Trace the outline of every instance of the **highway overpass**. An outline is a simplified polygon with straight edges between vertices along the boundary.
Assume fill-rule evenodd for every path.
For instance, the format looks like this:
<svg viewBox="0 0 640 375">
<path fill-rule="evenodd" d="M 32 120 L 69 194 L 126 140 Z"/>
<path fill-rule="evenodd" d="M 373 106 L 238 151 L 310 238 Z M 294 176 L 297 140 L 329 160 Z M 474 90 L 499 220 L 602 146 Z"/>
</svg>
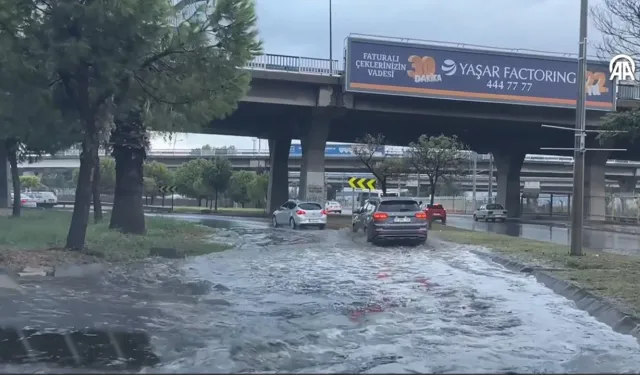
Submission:
<svg viewBox="0 0 640 375">
<path fill-rule="evenodd" d="M 541 193 L 568 194 L 572 194 L 573 184 L 572 178 L 562 177 L 547 177 L 541 178 L 523 177 L 520 184 L 522 192 L 525 182 L 532 181 L 540 182 Z M 326 172 L 326 182 L 339 190 L 349 187 L 347 180 L 349 176 L 364 178 L 374 178 L 370 173 L 364 173 L 346 174 L 340 173 Z M 396 181 L 391 181 L 388 188 L 396 188 L 399 182 L 401 187 L 415 188 L 417 185 L 417 180 L 415 176 L 409 176 L 408 180 Z M 488 191 L 489 185 L 489 179 L 487 175 L 478 175 L 476 178 L 476 190 L 483 192 Z M 471 191 L 473 188 L 473 181 L 471 176 L 460 180 L 459 182 L 463 191 Z M 300 172 L 289 172 L 289 180 L 290 186 L 298 186 Z M 613 180 L 607 182 L 607 192 L 615 192 L 619 191 L 619 186 L 617 182 Z M 421 181 L 421 191 L 426 194 L 428 187 L 428 182 L 423 178 Z M 492 188 L 494 196 L 497 190 L 497 179 L 494 177 Z"/>
<path fill-rule="evenodd" d="M 534 178 L 557 177 L 571 178 L 573 174 L 573 157 L 538 155 L 527 155 L 520 174 L 524 178 Z M 212 150 L 203 150 L 198 154 L 194 154 L 192 150 L 153 150 L 148 153 L 148 160 L 162 162 L 171 168 L 175 168 L 187 161 L 220 155 L 220 151 Z M 237 150 L 223 155 L 228 158 L 236 169 L 251 170 L 268 169 L 270 161 L 268 151 L 246 150 Z M 56 156 L 47 156 L 43 159 L 34 163 L 20 163 L 20 169 L 27 171 L 34 171 L 53 168 L 75 168 L 79 167 L 78 151 L 73 150 Z M 341 154 L 343 155 L 327 155 L 325 159 L 325 171 L 351 174 L 368 172 L 365 167 L 356 155 Z M 608 160 L 605 175 L 607 179 L 614 180 L 634 179 L 640 175 L 640 162 L 615 160 Z M 478 174 L 488 174 L 490 163 L 490 156 L 486 154 L 479 154 L 477 164 Z M 289 161 L 289 171 L 300 171 L 302 157 L 298 155 L 291 155 Z M 398 152 L 390 152 L 386 157 L 398 157 Z M 374 160 L 382 160 L 383 155 L 372 158 Z M 497 169 L 494 165 L 494 173 L 497 177 Z"/>
</svg>

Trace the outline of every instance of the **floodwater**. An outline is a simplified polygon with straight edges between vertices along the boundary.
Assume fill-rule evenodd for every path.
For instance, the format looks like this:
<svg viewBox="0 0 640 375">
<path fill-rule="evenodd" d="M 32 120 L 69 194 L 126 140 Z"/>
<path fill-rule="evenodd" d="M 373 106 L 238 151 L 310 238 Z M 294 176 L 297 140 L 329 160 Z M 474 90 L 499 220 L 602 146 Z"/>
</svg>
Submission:
<svg viewBox="0 0 640 375">
<path fill-rule="evenodd" d="M 154 368 L 143 368 L 141 372 L 214 372 L 431 373 L 527 372 L 576 373 L 633 372 L 638 370 L 640 351 L 635 338 L 617 333 L 528 276 L 510 271 L 471 254 L 470 248 L 430 239 L 425 247 L 375 247 L 346 231 L 273 229 L 264 220 L 222 220 L 207 223 L 220 228 L 218 240 L 236 244 L 233 250 L 177 262 L 161 261 L 148 262 L 128 269 L 113 269 L 109 274 L 95 278 L 26 283 L 27 295 L 0 305 L 3 324 L 60 327 L 94 325 L 143 330 L 151 336 L 151 345 L 162 362 Z M 59 367 L 39 363 L 5 367 L 1 371 L 60 371 Z"/>
</svg>

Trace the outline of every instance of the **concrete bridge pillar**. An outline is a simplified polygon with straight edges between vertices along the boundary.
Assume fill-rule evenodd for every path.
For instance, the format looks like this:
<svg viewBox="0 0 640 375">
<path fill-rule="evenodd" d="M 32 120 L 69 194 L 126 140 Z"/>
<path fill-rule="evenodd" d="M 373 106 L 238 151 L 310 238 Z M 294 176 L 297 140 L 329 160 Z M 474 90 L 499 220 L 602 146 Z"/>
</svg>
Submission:
<svg viewBox="0 0 640 375">
<path fill-rule="evenodd" d="M 587 220 L 605 221 L 606 217 L 606 211 L 605 192 L 606 188 L 605 181 L 605 177 L 606 163 L 609 156 L 609 152 L 603 151 L 586 151 L 584 180 L 585 184 L 584 195 L 584 215 Z"/>
<path fill-rule="evenodd" d="M 301 140 L 302 152 L 300 179 L 299 199 L 304 200 L 316 201 L 324 206 L 326 199 L 325 166 L 325 154 L 326 144 L 329 132 L 331 117 L 321 113 L 314 113 L 307 127 L 303 129 Z"/>
<path fill-rule="evenodd" d="M 627 193 L 632 193 L 634 192 L 638 182 L 638 178 L 634 176 L 631 176 L 627 177 L 622 177 L 617 179 L 617 181 L 619 185 L 620 192 Z"/>
<path fill-rule="evenodd" d="M 269 139 L 270 164 L 269 173 L 269 181 L 267 197 L 267 208 L 269 213 L 272 213 L 279 207 L 289 199 L 289 190 L 288 163 L 291 144 L 291 136 L 284 136 L 274 137 Z"/>
<path fill-rule="evenodd" d="M 5 142 L 1 141 L 0 144 L 0 208 L 9 208 L 10 204 L 10 190 L 9 183 L 10 169 L 7 156 L 7 151 L 6 147 Z"/>
<path fill-rule="evenodd" d="M 495 202 L 500 204 L 506 208 L 508 217 L 521 217 L 520 187 L 520 178 L 521 170 L 526 154 L 524 151 L 509 150 L 499 150 L 492 153 L 497 171 L 497 192 Z"/>
</svg>

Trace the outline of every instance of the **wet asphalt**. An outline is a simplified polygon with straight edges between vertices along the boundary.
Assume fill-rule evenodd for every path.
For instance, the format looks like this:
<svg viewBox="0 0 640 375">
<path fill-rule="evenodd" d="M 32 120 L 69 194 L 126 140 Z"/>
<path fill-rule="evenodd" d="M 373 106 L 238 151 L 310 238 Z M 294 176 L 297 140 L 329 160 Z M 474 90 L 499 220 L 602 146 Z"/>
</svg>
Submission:
<svg viewBox="0 0 640 375">
<path fill-rule="evenodd" d="M 570 245 L 571 228 L 568 228 L 555 226 L 551 224 L 525 224 L 514 222 L 497 223 L 489 222 L 474 222 L 471 216 L 461 215 L 449 215 L 447 219 L 447 224 L 454 227 L 494 233 L 548 242 L 564 245 Z M 619 253 L 640 255 L 640 235 L 600 230 L 585 229 L 583 231 L 584 238 L 583 243 L 586 248 L 599 251 L 607 251 Z"/>
<path fill-rule="evenodd" d="M 616 333 L 530 277 L 504 269 L 471 253 L 469 247 L 442 242 L 433 237 L 422 247 L 374 247 L 349 231 L 273 229 L 264 220 L 222 218 L 204 223 L 219 228 L 216 240 L 235 244 L 234 249 L 178 262 L 155 260 L 83 279 L 34 280 L 23 283 L 28 294 L 0 303 L 0 314 L 4 324 L 42 327 L 95 326 L 142 329 L 149 333 L 154 350 L 163 359 L 160 365 L 142 372 L 182 373 L 191 372 L 226 373 L 236 372 L 423 373 L 473 372 L 568 373 L 636 372 L 640 361 L 640 348 L 634 338 Z M 56 372 L 62 369 L 39 364 L 0 367 L 0 372 Z M 201 220 L 200 216 L 181 216 L 186 220 Z"/>
</svg>

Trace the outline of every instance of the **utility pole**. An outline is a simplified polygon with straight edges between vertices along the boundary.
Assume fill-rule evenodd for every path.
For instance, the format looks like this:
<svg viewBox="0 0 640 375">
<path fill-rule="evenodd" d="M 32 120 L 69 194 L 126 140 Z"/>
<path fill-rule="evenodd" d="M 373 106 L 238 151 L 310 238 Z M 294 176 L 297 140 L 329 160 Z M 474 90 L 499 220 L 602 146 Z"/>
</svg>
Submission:
<svg viewBox="0 0 640 375">
<path fill-rule="evenodd" d="M 542 127 L 571 131 L 574 133 L 574 148 L 540 148 L 544 150 L 570 150 L 574 152 L 573 178 L 573 194 L 571 204 L 571 244 L 570 255 L 577 256 L 583 255 L 582 247 L 583 243 L 584 205 L 584 181 L 585 155 L 587 151 L 625 151 L 625 149 L 594 149 L 586 148 L 586 133 L 624 133 L 618 131 L 586 130 L 586 90 L 587 68 L 587 33 L 588 11 L 588 0 L 581 0 L 580 11 L 579 42 L 578 72 L 576 80 L 578 86 L 577 90 L 578 94 L 576 102 L 576 120 L 574 129 L 560 126 L 548 125 L 542 125 Z"/>
<path fill-rule="evenodd" d="M 586 93 L 585 86 L 587 66 L 587 32 L 588 10 L 588 0 L 581 0 L 580 15 L 579 44 L 578 73 L 577 79 L 578 85 L 578 95 L 576 109 L 574 156 L 573 177 L 573 207 L 571 221 L 571 255 L 582 255 L 584 211 L 584 177 L 585 159 L 586 115 Z"/>
</svg>

